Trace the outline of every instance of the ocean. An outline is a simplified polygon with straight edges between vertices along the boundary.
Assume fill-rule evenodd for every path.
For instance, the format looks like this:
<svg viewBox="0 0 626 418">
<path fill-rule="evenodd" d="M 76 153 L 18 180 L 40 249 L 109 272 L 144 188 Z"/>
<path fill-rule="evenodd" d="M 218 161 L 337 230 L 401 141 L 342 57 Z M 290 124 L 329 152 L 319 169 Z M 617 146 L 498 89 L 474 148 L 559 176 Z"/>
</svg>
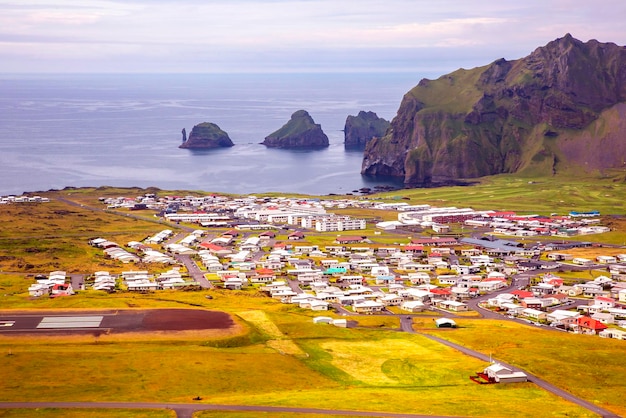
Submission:
<svg viewBox="0 0 626 418">
<path fill-rule="evenodd" d="M 362 150 L 351 150 L 344 147 L 343 129 L 347 115 L 356 115 L 360 110 L 373 111 L 389 121 L 395 116 L 403 95 L 419 82 L 421 75 L 401 74 L 315 74 L 123 75 L 0 75 L 0 195 L 84 186 L 153 187 L 169 190 L 196 190 L 247 194 L 269 192 L 286 192 L 322 195 L 333 193 L 348 193 L 360 188 L 399 184 L 391 180 L 361 177 Z M 271 149 L 259 144 L 269 134 L 280 128 L 299 109 L 306 109 L 329 137 L 330 147 L 320 150 L 291 150 Z M 193 126 L 202 122 L 214 122 L 227 132 L 234 143 L 235 147 L 203 151 L 179 149 L 183 127 L 189 134 Z"/>
</svg>

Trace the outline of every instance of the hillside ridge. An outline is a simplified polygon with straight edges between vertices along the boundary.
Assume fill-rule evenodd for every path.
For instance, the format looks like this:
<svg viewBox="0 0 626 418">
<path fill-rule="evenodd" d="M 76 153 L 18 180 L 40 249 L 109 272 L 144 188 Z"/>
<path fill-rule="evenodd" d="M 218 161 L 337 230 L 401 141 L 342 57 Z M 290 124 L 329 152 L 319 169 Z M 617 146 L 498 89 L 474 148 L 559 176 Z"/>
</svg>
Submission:
<svg viewBox="0 0 626 418">
<path fill-rule="evenodd" d="M 372 140 L 366 147 L 361 174 L 401 177 L 410 186 L 449 184 L 464 179 L 504 173 L 528 173 L 536 175 L 553 175 L 582 169 L 591 172 L 624 166 L 626 153 L 626 145 L 622 138 L 626 128 L 624 120 L 626 97 L 626 48 L 612 43 L 601 43 L 594 39 L 584 43 L 567 34 L 519 59 L 510 61 L 501 58 L 483 67 L 458 70 L 434 80 L 423 79 L 413 89 L 406 93 L 386 135 Z"/>
</svg>

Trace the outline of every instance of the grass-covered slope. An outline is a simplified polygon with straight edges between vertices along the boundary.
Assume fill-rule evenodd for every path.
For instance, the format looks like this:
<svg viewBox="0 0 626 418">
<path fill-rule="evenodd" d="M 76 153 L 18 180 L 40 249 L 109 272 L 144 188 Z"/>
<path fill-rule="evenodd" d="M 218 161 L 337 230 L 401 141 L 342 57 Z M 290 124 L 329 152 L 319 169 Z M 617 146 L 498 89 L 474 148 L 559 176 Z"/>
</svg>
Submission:
<svg viewBox="0 0 626 418">
<path fill-rule="evenodd" d="M 438 184 L 502 173 L 524 172 L 536 175 L 548 175 L 575 170 L 590 172 L 623 166 L 626 153 L 626 142 L 622 140 L 626 127 L 623 116 L 626 99 L 626 49 L 613 44 L 594 41 L 584 43 L 567 35 L 535 50 L 527 57 L 514 61 L 498 60 L 489 65 L 468 70 L 459 70 L 434 80 L 423 80 L 405 96 L 386 136 L 371 142 L 366 149 L 362 170 L 363 174 L 401 176 L 408 185 Z"/>
</svg>

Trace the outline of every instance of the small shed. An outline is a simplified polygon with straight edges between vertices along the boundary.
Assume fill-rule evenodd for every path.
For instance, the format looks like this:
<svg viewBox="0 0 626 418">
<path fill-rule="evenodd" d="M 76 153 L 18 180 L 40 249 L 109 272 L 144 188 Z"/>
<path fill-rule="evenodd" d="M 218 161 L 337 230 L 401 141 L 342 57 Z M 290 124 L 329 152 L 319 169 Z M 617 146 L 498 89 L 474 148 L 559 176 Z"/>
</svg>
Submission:
<svg viewBox="0 0 626 418">
<path fill-rule="evenodd" d="M 456 328 L 457 326 L 456 322 L 454 320 L 447 318 L 440 318 L 435 320 L 435 325 L 436 323 L 437 328 Z"/>
<path fill-rule="evenodd" d="M 322 316 L 318 316 L 320 317 L 315 317 L 313 318 L 313 322 L 317 324 L 320 323 L 324 323 L 328 324 L 333 323 L 333 319 L 330 317 Z"/>
</svg>

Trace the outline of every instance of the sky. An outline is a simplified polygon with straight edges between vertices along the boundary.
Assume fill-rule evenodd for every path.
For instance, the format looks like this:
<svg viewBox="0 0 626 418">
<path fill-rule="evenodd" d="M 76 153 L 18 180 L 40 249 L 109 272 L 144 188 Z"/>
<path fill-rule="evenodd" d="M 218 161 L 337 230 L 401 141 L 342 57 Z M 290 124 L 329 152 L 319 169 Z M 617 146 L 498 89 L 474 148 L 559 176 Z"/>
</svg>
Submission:
<svg viewBox="0 0 626 418">
<path fill-rule="evenodd" d="M 0 0 L 0 73 L 207 73 L 320 72 L 405 72 L 444 73 L 460 68 L 470 68 L 487 64 L 499 58 L 516 59 L 527 55 L 536 48 L 568 33 L 584 42 L 590 39 L 626 45 L 626 0 L 246 0 Z"/>
</svg>

